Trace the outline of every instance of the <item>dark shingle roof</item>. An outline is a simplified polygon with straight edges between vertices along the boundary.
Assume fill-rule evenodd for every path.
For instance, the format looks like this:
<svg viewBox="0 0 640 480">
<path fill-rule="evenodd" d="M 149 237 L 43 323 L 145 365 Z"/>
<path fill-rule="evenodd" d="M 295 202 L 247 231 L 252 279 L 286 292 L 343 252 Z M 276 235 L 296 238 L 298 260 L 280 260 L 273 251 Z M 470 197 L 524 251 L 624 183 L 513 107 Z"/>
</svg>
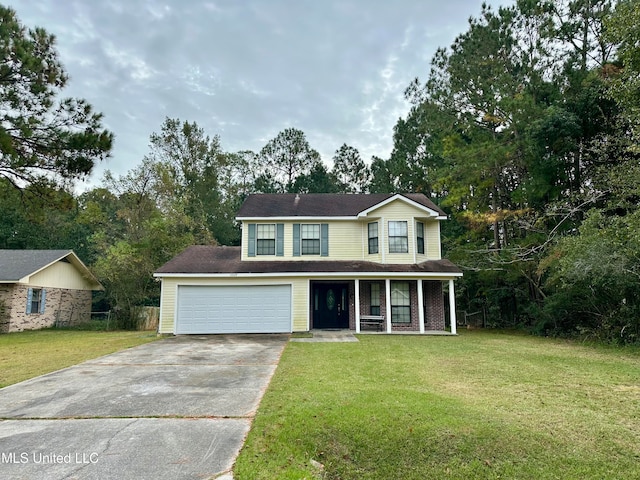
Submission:
<svg viewBox="0 0 640 480">
<path fill-rule="evenodd" d="M 369 272 L 426 273 L 461 273 L 460 269 L 448 260 L 432 260 L 416 264 L 381 264 L 372 262 L 358 261 L 241 261 L 241 248 L 224 246 L 191 246 L 158 269 L 155 274 L 185 273 L 190 274 L 260 273 L 299 273 L 346 272 L 360 273 Z"/>
<path fill-rule="evenodd" d="M 8 282 L 17 281 L 26 276 L 31 274 L 60 259 L 73 252 L 70 250 L 0 250 L 0 281 Z"/>
<path fill-rule="evenodd" d="M 266 217 L 283 217 L 310 216 L 329 217 L 354 216 L 396 195 L 395 194 L 265 194 L 253 194 L 248 196 L 239 211 L 237 216 L 241 218 Z M 432 210 L 443 216 L 447 215 L 423 194 L 400 194 L 400 195 Z"/>
</svg>

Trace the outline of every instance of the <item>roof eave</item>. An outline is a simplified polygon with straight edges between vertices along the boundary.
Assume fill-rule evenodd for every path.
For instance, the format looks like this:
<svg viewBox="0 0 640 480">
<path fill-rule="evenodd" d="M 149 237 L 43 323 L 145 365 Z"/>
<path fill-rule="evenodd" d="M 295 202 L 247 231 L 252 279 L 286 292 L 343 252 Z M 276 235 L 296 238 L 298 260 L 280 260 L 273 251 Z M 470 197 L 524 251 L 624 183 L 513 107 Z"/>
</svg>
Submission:
<svg viewBox="0 0 640 480">
<path fill-rule="evenodd" d="M 321 220 L 332 221 L 347 221 L 358 220 L 358 216 L 252 216 L 250 217 L 236 217 L 236 221 L 244 222 L 251 221 L 303 221 L 312 220 L 317 221 Z"/>
<path fill-rule="evenodd" d="M 444 220 L 448 218 L 446 216 L 442 216 L 440 212 L 434 210 L 411 199 L 401 194 L 396 194 L 362 211 L 358 215 L 358 217 L 361 218 L 368 216 L 370 212 L 377 209 L 382 207 L 396 200 L 399 200 L 426 212 L 428 212 L 430 217 L 434 217 L 439 220 Z"/>
<path fill-rule="evenodd" d="M 328 271 L 324 272 L 285 272 L 235 273 L 231 272 L 221 273 L 183 273 L 179 272 L 167 273 L 154 273 L 153 278 L 176 278 L 180 277 L 187 278 L 250 278 L 254 277 L 258 278 L 281 277 L 341 277 L 360 278 L 413 277 L 422 277 L 444 279 L 458 278 L 463 276 L 463 272 L 343 272 Z"/>
</svg>

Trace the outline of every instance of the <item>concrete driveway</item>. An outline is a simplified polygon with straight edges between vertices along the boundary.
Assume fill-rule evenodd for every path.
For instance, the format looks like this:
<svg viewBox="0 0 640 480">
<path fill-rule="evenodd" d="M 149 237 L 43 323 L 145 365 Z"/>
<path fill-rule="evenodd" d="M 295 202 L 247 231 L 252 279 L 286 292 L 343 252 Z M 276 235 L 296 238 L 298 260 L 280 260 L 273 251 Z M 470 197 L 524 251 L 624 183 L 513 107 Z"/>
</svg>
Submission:
<svg viewBox="0 0 640 480">
<path fill-rule="evenodd" d="M 263 394 L 274 372 L 288 337 L 284 335 L 223 335 L 219 336 L 179 336 L 136 347 L 0 389 L 0 468 L 2 479 L 172 479 L 207 479 L 219 477 L 229 472 L 242 445 Z"/>
</svg>

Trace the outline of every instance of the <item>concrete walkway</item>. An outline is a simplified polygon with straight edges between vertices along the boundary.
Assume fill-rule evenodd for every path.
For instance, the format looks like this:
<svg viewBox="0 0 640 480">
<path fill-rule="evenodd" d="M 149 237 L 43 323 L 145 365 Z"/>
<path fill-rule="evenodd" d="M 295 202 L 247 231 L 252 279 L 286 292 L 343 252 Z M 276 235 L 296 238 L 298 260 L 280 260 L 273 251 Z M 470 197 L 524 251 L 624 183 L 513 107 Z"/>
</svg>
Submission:
<svg viewBox="0 0 640 480">
<path fill-rule="evenodd" d="M 136 347 L 14 385 L 0 389 L 0 475 L 1 479 L 97 479 L 156 479 L 160 480 L 230 478 L 230 470 L 242 445 L 263 394 L 274 372 L 287 340 L 288 335 L 222 335 L 218 336 L 179 336 Z"/>
<path fill-rule="evenodd" d="M 290 341 L 295 342 L 309 342 L 313 343 L 320 342 L 358 342 L 358 340 L 350 330 L 312 330 L 310 333 L 312 337 L 292 337 Z"/>
</svg>

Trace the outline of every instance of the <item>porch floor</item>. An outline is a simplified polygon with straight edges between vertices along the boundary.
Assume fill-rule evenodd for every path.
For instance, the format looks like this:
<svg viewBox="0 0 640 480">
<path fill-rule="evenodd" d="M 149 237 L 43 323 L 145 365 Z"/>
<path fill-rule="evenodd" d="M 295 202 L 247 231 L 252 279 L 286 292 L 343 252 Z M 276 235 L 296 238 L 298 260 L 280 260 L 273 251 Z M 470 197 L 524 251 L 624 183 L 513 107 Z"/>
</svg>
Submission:
<svg viewBox="0 0 640 480">
<path fill-rule="evenodd" d="M 361 330 L 358 334 L 366 334 L 389 335 L 420 335 L 443 336 L 457 336 L 457 334 L 454 334 L 448 331 L 434 330 L 425 330 L 424 334 L 417 331 L 392 331 L 390 334 L 385 331 L 365 330 Z M 356 332 L 352 331 L 354 333 Z"/>
<path fill-rule="evenodd" d="M 315 329 L 308 332 L 313 336 L 309 337 L 302 337 L 298 338 L 294 337 L 289 340 L 292 342 L 357 342 L 356 332 L 353 330 L 344 329 L 338 330 L 325 330 Z M 421 335 L 444 336 L 455 336 L 457 335 L 447 331 L 442 331 L 426 330 L 422 335 L 420 332 L 412 331 L 401 332 L 397 331 L 391 333 L 369 330 L 362 330 L 359 334 L 363 334 L 367 335 L 371 334 L 376 335 Z"/>
</svg>

